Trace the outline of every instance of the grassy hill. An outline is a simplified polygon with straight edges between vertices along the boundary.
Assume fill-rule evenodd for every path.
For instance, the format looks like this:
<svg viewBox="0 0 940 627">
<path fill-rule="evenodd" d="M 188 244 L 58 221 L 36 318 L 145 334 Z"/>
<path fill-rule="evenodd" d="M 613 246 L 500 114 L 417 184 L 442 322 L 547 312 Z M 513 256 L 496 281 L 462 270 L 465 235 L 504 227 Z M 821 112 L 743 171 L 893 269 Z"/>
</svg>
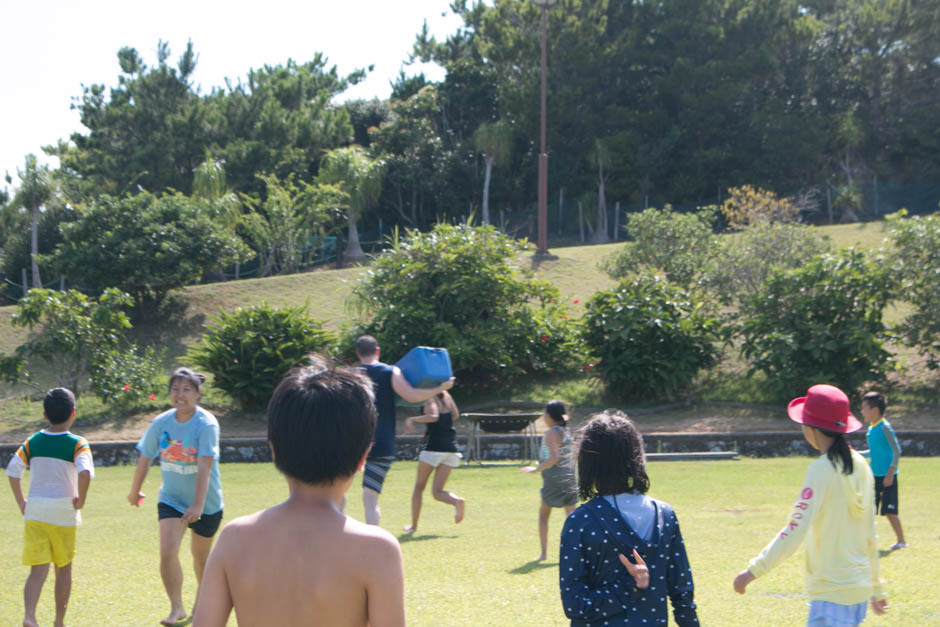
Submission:
<svg viewBox="0 0 940 627">
<path fill-rule="evenodd" d="M 264 302 L 274 306 L 307 305 L 309 313 L 337 331 L 356 314 L 348 309 L 351 290 L 369 268 L 355 267 L 342 269 L 324 269 L 302 274 L 192 286 L 178 293 L 168 315 L 159 323 L 135 329 L 131 338 L 138 343 L 155 345 L 165 350 L 166 370 L 179 363 L 179 359 L 199 338 L 215 313 Z M 579 315 L 584 302 L 596 291 L 614 286 L 614 281 L 598 268 L 599 261 L 626 244 L 620 242 L 605 245 L 556 247 L 550 250 L 558 259 L 535 263 L 527 254 L 518 259 L 518 267 L 556 285 L 567 299 L 575 315 Z M 570 380 L 529 380 L 513 383 L 512 388 L 479 390 L 460 402 L 558 398 L 593 407 L 613 406 L 617 400 L 608 397 L 595 380 L 588 377 L 578 377 Z M 696 396 L 708 400 L 762 400 L 761 381 L 744 377 L 746 367 L 734 351 L 729 351 L 720 368 L 703 376 Z M 885 231 L 881 223 L 819 227 L 820 233 L 830 238 L 836 246 L 855 245 L 875 249 L 884 245 Z M 26 331 L 10 327 L 9 320 L 17 308 L 0 307 L 0 351 L 8 353 L 25 340 Z M 35 407 L 21 407 L 23 390 L 0 386 L 0 415 L 27 417 L 35 413 Z M 918 371 L 911 400 L 930 399 L 930 388 L 935 385 L 926 374 Z M 206 401 L 225 407 L 229 403 L 217 392 L 211 392 Z M 886 314 L 889 319 L 898 320 L 904 312 L 890 307 Z M 103 421 L 108 411 L 103 407 L 91 410 Z M 911 362 L 912 353 L 901 352 L 901 362 Z"/>
<path fill-rule="evenodd" d="M 351 314 L 346 308 L 350 290 L 367 268 L 357 267 L 341 269 L 322 269 L 310 273 L 191 286 L 179 292 L 178 303 L 185 305 L 185 311 L 175 320 L 170 320 L 150 331 L 159 337 L 172 332 L 174 347 L 181 349 L 197 340 L 209 317 L 221 309 L 226 311 L 263 302 L 276 306 L 307 304 L 311 315 L 324 321 L 330 328 L 339 329 Z M 597 267 L 601 260 L 625 244 L 620 242 L 603 245 L 558 247 L 550 250 L 559 259 L 535 263 L 526 255 L 519 259 L 519 266 L 556 285 L 567 298 L 584 301 L 597 290 L 611 287 L 615 283 Z M 881 223 L 864 223 L 860 224 L 819 227 L 820 233 L 830 238 L 837 246 L 854 245 L 870 248 L 881 247 L 886 234 Z M 17 307 L 0 307 L 0 352 L 10 352 L 25 340 L 26 331 L 10 327 L 9 321 Z"/>
</svg>

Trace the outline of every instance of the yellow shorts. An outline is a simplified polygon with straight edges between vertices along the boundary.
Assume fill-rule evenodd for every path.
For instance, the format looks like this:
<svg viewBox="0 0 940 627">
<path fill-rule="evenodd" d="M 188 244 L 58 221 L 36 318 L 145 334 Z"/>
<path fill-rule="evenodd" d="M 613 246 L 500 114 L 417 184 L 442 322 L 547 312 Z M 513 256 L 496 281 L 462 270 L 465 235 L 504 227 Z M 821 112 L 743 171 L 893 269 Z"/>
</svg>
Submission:
<svg viewBox="0 0 940 627">
<path fill-rule="evenodd" d="M 61 526 L 39 521 L 30 520 L 25 522 L 24 547 L 22 557 L 22 564 L 28 566 L 34 566 L 54 562 L 56 566 L 60 568 L 66 566 L 73 560 L 75 549 L 76 526 Z"/>
</svg>

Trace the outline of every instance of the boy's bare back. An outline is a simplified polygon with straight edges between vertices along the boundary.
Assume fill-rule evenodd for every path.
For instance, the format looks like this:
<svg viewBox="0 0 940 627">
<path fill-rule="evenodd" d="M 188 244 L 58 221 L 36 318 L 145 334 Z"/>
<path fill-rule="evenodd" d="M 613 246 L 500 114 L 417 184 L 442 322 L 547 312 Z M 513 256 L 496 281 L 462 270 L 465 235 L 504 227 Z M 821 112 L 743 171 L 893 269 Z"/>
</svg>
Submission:
<svg viewBox="0 0 940 627">
<path fill-rule="evenodd" d="M 335 368 L 318 355 L 309 355 L 310 365 L 291 371 L 276 388 L 267 410 L 269 444 L 276 468 L 285 476 L 291 496 L 278 506 L 233 521 L 223 530 L 208 560 L 200 587 L 193 627 L 225 626 L 233 606 L 240 626 L 303 625 L 398 627 L 405 625 L 402 558 L 398 541 L 384 530 L 354 521 L 343 514 L 340 505 L 357 472 L 362 469 L 374 435 L 376 415 L 371 381 L 359 371 Z"/>
<path fill-rule="evenodd" d="M 330 503 L 303 504 L 291 501 L 234 521 L 224 529 L 212 554 L 202 584 L 196 625 L 225 625 L 214 620 L 225 608 L 202 607 L 227 599 L 229 608 L 234 606 L 239 626 L 300 625 L 361 626 L 404 625 L 402 560 L 398 541 L 385 530 L 363 524 L 345 516 Z"/>
</svg>

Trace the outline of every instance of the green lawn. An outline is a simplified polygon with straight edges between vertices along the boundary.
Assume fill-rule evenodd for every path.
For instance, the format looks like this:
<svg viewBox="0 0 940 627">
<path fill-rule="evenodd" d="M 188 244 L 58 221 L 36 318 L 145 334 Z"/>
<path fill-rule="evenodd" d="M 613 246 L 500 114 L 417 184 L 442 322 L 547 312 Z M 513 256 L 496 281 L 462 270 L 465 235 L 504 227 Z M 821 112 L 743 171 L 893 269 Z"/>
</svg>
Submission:
<svg viewBox="0 0 940 627">
<path fill-rule="evenodd" d="M 468 500 L 467 520 L 455 527 L 451 508 L 427 499 L 418 534 L 402 542 L 406 575 L 406 605 L 410 625 L 565 625 L 557 590 L 557 544 L 553 541 L 548 564 L 530 563 L 538 550 L 536 523 L 540 478 L 521 474 L 515 466 L 470 467 L 455 470 L 447 487 Z M 783 524 L 809 462 L 806 458 L 698 463 L 653 463 L 651 494 L 672 503 L 678 513 L 693 568 L 700 619 L 704 625 L 803 625 L 806 614 L 800 555 L 793 556 L 776 571 L 751 585 L 746 596 L 735 595 L 730 581 Z M 86 522 L 79 533 L 69 625 L 152 625 L 166 614 L 167 606 L 159 577 L 155 501 L 158 473 L 152 472 L 144 491 L 151 495 L 144 510 L 131 509 L 124 500 L 133 467 L 99 468 L 85 511 Z M 891 613 L 865 622 L 872 625 L 924 625 L 934 623 L 940 615 L 940 600 L 935 587 L 940 578 L 940 536 L 937 531 L 940 503 L 935 497 L 940 459 L 905 458 L 902 469 L 901 490 L 902 517 L 912 549 L 886 555 L 881 562 L 884 577 L 889 581 Z M 222 469 L 227 519 L 273 504 L 286 495 L 285 485 L 271 465 L 225 464 Z M 10 495 L 0 510 L 0 529 L 7 540 L 0 549 L 0 614 L 4 625 L 14 623 L 21 612 L 21 589 L 28 569 L 19 565 L 21 524 Z M 408 521 L 408 501 L 416 464 L 404 461 L 393 466 L 382 498 L 383 526 L 395 533 Z M 51 577 L 40 602 L 40 621 L 51 623 L 53 613 Z M 879 519 L 880 546 L 886 549 L 894 541 L 888 525 Z M 357 482 L 351 491 L 350 514 L 361 517 Z M 188 603 L 193 597 L 193 578 L 187 564 L 185 590 Z M 562 520 L 556 510 L 549 532 L 557 538 Z"/>
</svg>

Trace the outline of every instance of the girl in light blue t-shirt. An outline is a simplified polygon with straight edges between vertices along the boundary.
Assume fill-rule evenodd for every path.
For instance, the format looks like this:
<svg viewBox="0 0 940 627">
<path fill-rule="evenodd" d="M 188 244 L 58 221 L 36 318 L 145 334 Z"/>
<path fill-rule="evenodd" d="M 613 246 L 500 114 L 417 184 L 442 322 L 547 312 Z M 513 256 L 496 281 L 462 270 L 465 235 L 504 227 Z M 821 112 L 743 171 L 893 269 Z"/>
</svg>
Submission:
<svg viewBox="0 0 940 627">
<path fill-rule="evenodd" d="M 160 529 L 161 575 L 171 603 L 170 613 L 160 624 L 171 625 L 186 618 L 187 613 L 182 600 L 182 569 L 179 559 L 179 549 L 187 528 L 192 529 L 191 540 L 195 574 L 200 582 L 215 534 L 221 524 L 223 503 L 218 461 L 219 453 L 219 424 L 212 414 L 197 405 L 205 376 L 185 368 L 179 368 L 170 376 L 169 395 L 173 408 L 156 417 L 138 443 L 137 448 L 140 455 L 128 499 L 131 505 L 139 507 L 145 498 L 141 488 L 154 458 L 159 455 L 162 481 L 157 506 Z"/>
</svg>

